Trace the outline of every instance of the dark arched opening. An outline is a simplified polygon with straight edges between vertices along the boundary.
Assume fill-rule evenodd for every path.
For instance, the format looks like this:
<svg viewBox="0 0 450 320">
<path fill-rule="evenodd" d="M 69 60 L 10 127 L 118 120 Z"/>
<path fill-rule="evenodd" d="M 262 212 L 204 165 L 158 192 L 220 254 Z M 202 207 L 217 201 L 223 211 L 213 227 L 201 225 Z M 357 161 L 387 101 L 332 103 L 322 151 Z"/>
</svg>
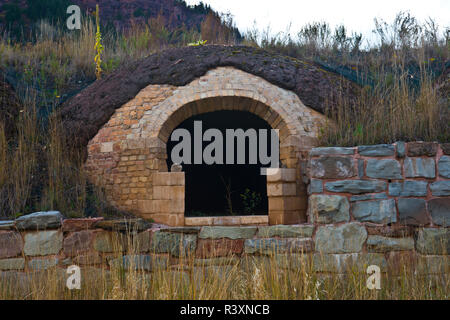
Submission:
<svg viewBox="0 0 450 320">
<path fill-rule="evenodd" d="M 249 129 L 255 129 L 257 133 L 259 129 L 266 129 L 269 137 L 271 127 L 265 120 L 247 111 L 230 111 L 226 110 L 200 114 L 190 117 L 178 125 L 175 129 L 185 129 L 189 131 L 192 142 L 191 155 L 194 162 L 194 122 L 201 121 L 202 133 L 209 129 L 219 129 L 224 139 L 223 144 L 223 154 L 224 164 L 205 164 L 203 160 L 201 164 L 183 164 L 186 185 L 185 192 L 185 217 L 205 216 L 254 215 L 268 215 L 267 183 L 266 176 L 261 174 L 261 168 L 268 166 L 262 164 L 258 156 L 256 164 L 249 164 L 249 139 L 246 139 L 246 151 L 245 164 L 237 164 L 237 147 L 235 143 L 234 164 L 226 164 L 226 129 L 241 129 L 245 132 Z M 180 142 L 169 139 L 167 143 L 168 169 L 173 165 L 171 157 L 172 150 Z M 265 140 L 269 154 L 271 149 L 270 139 Z M 211 141 L 202 141 L 203 150 Z M 258 144 L 260 138 L 257 134 Z"/>
</svg>

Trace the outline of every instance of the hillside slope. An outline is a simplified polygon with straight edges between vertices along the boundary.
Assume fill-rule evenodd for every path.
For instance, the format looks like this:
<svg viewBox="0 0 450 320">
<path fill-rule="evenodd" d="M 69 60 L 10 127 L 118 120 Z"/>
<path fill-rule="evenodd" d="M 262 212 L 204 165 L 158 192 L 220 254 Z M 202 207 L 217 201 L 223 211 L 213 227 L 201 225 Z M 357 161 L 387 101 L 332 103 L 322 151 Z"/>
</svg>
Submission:
<svg viewBox="0 0 450 320">
<path fill-rule="evenodd" d="M 214 12 L 208 5 L 201 4 L 193 6 L 189 6 L 182 0 L 103 0 L 99 2 L 98 0 L 26 0 L 0 0 L 0 26 L 16 28 L 24 28 L 29 27 L 35 22 L 41 19 L 45 19 L 53 21 L 65 21 L 67 16 L 66 11 L 67 7 L 72 4 L 79 5 L 83 13 L 90 14 L 94 11 L 97 3 L 100 5 L 100 17 L 103 24 L 113 24 L 117 30 L 121 30 L 129 28 L 135 24 L 143 24 L 149 21 L 148 19 L 160 17 L 164 22 L 165 26 L 170 29 L 185 27 L 189 29 L 193 28 L 199 30 L 202 22 L 208 14 L 212 14 L 218 17 L 220 15 Z M 233 28 L 233 32 L 240 37 L 238 30 Z"/>
</svg>

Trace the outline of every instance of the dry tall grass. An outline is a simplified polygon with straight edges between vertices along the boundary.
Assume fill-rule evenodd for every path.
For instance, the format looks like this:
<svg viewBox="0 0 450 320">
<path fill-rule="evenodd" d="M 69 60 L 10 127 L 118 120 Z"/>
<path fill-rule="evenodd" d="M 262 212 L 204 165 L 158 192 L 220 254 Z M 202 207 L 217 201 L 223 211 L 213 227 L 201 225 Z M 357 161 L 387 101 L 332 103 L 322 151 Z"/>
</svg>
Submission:
<svg viewBox="0 0 450 320">
<path fill-rule="evenodd" d="M 331 121 L 321 129 L 320 144 L 330 146 L 353 146 L 367 144 L 390 143 L 398 141 L 436 141 L 445 142 L 450 140 L 450 111 L 448 98 L 442 97 L 426 70 L 421 72 L 420 88 L 412 88 L 407 81 L 408 72 L 401 68 L 399 73 L 394 76 L 392 82 L 381 82 L 374 88 L 364 87 L 355 101 L 349 101 L 345 96 L 341 96 L 337 106 L 326 110 L 326 114 Z"/>
</svg>

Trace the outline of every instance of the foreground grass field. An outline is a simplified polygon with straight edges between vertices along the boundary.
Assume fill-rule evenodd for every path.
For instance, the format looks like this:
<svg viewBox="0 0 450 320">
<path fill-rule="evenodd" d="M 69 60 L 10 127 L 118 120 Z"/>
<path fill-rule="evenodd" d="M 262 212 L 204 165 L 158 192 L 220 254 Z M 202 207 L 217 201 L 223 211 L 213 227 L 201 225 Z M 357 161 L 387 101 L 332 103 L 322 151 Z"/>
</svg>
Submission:
<svg viewBox="0 0 450 320">
<path fill-rule="evenodd" d="M 406 270 L 397 275 L 382 274 L 380 290 L 369 290 L 366 286 L 368 275 L 364 272 L 355 271 L 345 275 L 315 273 L 306 266 L 296 269 L 285 268 L 274 258 L 270 258 L 265 261 L 252 259 L 240 264 L 226 264 L 222 266 L 199 266 L 187 269 L 188 261 L 174 269 L 157 269 L 151 274 L 136 270 L 126 272 L 118 267 L 107 270 L 87 268 L 82 271 L 82 284 L 80 290 L 70 290 L 66 288 L 65 269 L 53 269 L 26 275 L 6 274 L 0 283 L 0 300 L 11 299 L 168 299 L 269 299 L 320 300 L 339 299 L 398 299 L 403 300 L 426 299 L 449 299 L 449 277 L 416 275 Z"/>
</svg>

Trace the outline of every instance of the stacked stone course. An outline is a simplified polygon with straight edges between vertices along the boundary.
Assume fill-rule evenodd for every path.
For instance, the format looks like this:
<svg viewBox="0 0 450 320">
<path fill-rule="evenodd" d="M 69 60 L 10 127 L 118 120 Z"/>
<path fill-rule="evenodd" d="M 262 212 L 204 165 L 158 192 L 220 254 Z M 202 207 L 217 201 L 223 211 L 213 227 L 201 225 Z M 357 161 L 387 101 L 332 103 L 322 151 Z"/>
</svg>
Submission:
<svg viewBox="0 0 450 320">
<path fill-rule="evenodd" d="M 22 217 L 21 221 L 4 222 L 0 231 L 0 277 L 12 272 L 19 273 L 37 272 L 54 268 L 62 270 L 73 264 L 79 265 L 82 269 L 91 268 L 107 270 L 114 266 L 132 267 L 147 272 L 158 270 L 178 270 L 180 262 L 192 256 L 195 265 L 220 266 L 232 264 L 246 264 L 249 259 L 265 259 L 269 256 L 274 256 L 281 266 L 294 269 L 311 262 L 314 270 L 322 273 L 346 273 L 351 265 L 363 273 L 369 264 L 377 264 L 383 272 L 400 272 L 407 262 L 419 274 L 449 274 L 450 228 L 383 225 L 353 221 L 330 224 L 304 224 L 298 225 L 171 227 L 147 223 L 141 219 L 124 220 L 82 219 L 64 219 L 59 212 L 46 212 Z M 17 228 L 23 221 L 28 227 Z"/>
<path fill-rule="evenodd" d="M 450 156 L 446 147 L 432 142 L 412 142 L 408 143 L 398 142 L 397 143 L 349 148 L 332 147 L 328 148 L 314 148 L 310 153 L 309 170 L 308 175 L 311 180 L 308 187 L 309 193 L 309 207 L 308 214 L 311 222 L 316 221 L 320 223 L 332 223 L 356 221 L 380 224 L 437 227 L 447 227 L 450 222 Z"/>
</svg>

